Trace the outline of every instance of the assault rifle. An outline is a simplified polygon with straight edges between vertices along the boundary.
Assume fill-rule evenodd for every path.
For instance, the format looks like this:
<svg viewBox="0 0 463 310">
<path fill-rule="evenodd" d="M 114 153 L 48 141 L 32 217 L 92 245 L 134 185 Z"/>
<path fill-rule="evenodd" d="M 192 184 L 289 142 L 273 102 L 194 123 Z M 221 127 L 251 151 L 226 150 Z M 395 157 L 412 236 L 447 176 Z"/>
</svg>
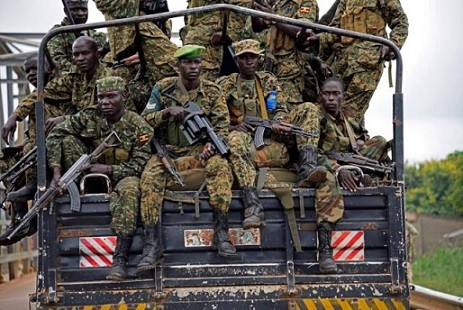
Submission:
<svg viewBox="0 0 463 310">
<path fill-rule="evenodd" d="M 364 170 L 371 171 L 377 173 L 381 173 L 387 175 L 393 172 L 394 167 L 394 163 L 381 163 L 376 160 L 371 159 L 358 154 L 343 152 L 327 151 L 326 156 L 330 159 L 335 160 L 339 163 L 345 165 L 349 165 L 356 166 Z"/>
<path fill-rule="evenodd" d="M 156 149 L 156 153 L 161 159 L 164 166 L 168 171 L 174 179 L 176 183 L 184 187 L 186 186 L 185 182 L 181 175 L 178 172 L 175 165 L 174 161 L 168 154 L 164 147 L 158 142 L 156 138 L 153 137 L 151 141 L 152 146 Z"/>
<path fill-rule="evenodd" d="M 190 101 L 183 107 L 190 112 L 184 119 L 182 125 L 180 125 L 180 129 L 183 133 L 187 139 L 190 145 L 202 140 L 209 140 L 213 145 L 215 149 L 220 155 L 225 157 L 229 155 L 229 148 L 222 137 L 218 136 L 215 132 L 210 122 L 204 113 L 196 103 Z"/>
<path fill-rule="evenodd" d="M 15 189 L 16 184 L 20 177 L 22 177 L 24 171 L 28 170 L 32 166 L 36 164 L 37 147 L 35 147 L 25 155 L 19 159 L 19 161 L 15 164 L 2 175 L 0 177 L 0 182 L 3 182 L 7 184 L 7 187 L 4 196 L 0 202 L 1 207 L 4 209 L 4 203 L 6 199 L 8 194 Z"/>
<path fill-rule="evenodd" d="M 316 134 L 308 132 L 299 127 L 283 121 L 278 121 L 260 118 L 258 117 L 244 116 L 243 122 L 247 124 L 256 128 L 254 134 L 254 142 L 256 149 L 259 149 L 265 145 L 264 138 L 264 133 L 266 128 L 271 128 L 273 124 L 278 124 L 282 126 L 288 127 L 290 129 L 288 133 L 292 135 L 299 135 L 307 137 L 315 137 Z"/>
<path fill-rule="evenodd" d="M 109 136 L 105 138 L 101 144 L 90 154 L 85 154 L 80 157 L 68 170 L 60 179 L 57 183 L 53 181 L 48 189 L 40 197 L 34 204 L 32 208 L 28 212 L 21 220 L 19 224 L 7 238 L 7 239 L 11 240 L 17 233 L 19 231 L 37 215 L 39 211 L 52 202 L 55 197 L 64 189 L 68 187 L 92 162 L 95 159 L 107 149 L 111 147 L 114 147 L 120 144 L 120 139 L 116 133 L 112 132 Z"/>
</svg>

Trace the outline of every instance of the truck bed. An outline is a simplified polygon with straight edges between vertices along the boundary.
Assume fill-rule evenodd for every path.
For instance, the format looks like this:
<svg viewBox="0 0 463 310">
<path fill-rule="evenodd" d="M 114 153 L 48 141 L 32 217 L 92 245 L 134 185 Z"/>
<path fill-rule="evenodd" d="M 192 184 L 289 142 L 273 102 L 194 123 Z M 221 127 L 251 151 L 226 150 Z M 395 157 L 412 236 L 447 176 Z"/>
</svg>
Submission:
<svg viewBox="0 0 463 310">
<path fill-rule="evenodd" d="M 36 297 L 40 306 L 62 308 L 125 304 L 131 309 L 262 309 L 329 309 L 348 305 L 354 309 L 368 309 L 382 305 L 381 309 L 408 309 L 408 288 L 404 228 L 400 187 L 387 186 L 362 189 L 354 194 L 345 191 L 345 215 L 336 227 L 332 242 L 336 244 L 334 255 L 337 259 L 339 272 L 334 275 L 319 274 L 317 261 L 314 193 L 313 189 L 295 189 L 293 193 L 298 230 L 303 250 L 300 254 L 295 252 L 284 211 L 279 202 L 269 190 L 261 190 L 260 197 L 265 209 L 267 224 L 263 229 L 242 230 L 243 208 L 240 191 L 234 191 L 229 217 L 231 237 L 237 248 L 237 258 L 223 258 L 210 245 L 214 225 L 212 208 L 209 206 L 207 192 L 170 192 L 164 202 L 162 216 L 162 240 L 165 251 L 163 266 L 138 278 L 134 275 L 142 250 L 142 229 L 138 228 L 130 251 L 129 266 L 130 279 L 118 282 L 106 281 L 116 238 L 109 226 L 110 220 L 108 194 L 94 194 L 82 196 L 82 212 L 70 212 L 69 197 L 59 197 L 50 208 L 53 212 L 43 212 L 40 222 L 46 232 L 41 234 L 44 241 L 39 269 L 39 278 Z"/>
</svg>

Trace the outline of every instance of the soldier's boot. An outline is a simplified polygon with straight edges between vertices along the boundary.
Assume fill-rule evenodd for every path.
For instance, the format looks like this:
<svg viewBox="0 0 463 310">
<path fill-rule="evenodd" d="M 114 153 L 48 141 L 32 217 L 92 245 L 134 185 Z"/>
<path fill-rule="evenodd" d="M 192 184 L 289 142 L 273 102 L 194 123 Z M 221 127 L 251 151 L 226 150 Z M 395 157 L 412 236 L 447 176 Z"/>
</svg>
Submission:
<svg viewBox="0 0 463 310">
<path fill-rule="evenodd" d="M 109 280 L 113 280 L 117 281 L 127 279 L 127 268 L 128 256 L 130 248 L 132 243 L 133 237 L 130 235 L 118 234 L 117 239 L 116 247 L 113 256 L 113 261 L 112 266 L 109 273 L 106 278 Z"/>
<path fill-rule="evenodd" d="M 156 266 L 162 262 L 163 250 L 162 243 L 160 239 L 158 224 L 152 224 L 145 228 L 144 233 L 144 238 L 142 258 L 138 264 L 136 272 L 138 273 L 142 273 L 148 270 L 154 269 Z"/>
<path fill-rule="evenodd" d="M 7 196 L 7 201 L 16 202 L 26 202 L 33 199 L 35 194 L 37 190 L 37 184 L 34 182 L 30 182 L 26 184 L 26 185 L 15 191 L 10 192 Z"/>
<path fill-rule="evenodd" d="M 259 199 L 256 187 L 243 187 L 243 198 L 245 209 L 245 218 L 243 221 L 243 229 L 257 228 L 262 227 L 266 225 L 263 205 L 261 203 Z"/>
<path fill-rule="evenodd" d="M 317 166 L 317 152 L 314 146 L 308 146 L 299 151 L 298 174 L 298 187 L 317 187 L 317 185 L 322 183 L 326 181 L 327 177 L 327 169 L 323 166 Z"/>
<path fill-rule="evenodd" d="M 320 273 L 328 274 L 331 273 L 337 273 L 337 266 L 332 256 L 331 239 L 331 234 L 333 230 L 333 225 L 327 222 L 323 222 L 318 225 L 317 229 L 318 239 L 318 253 L 319 269 Z"/>
<path fill-rule="evenodd" d="M 27 236 L 33 235 L 37 230 L 37 218 L 35 217 L 21 228 L 15 235 L 15 236 L 10 239 L 7 238 L 16 228 L 20 223 L 25 214 L 28 212 L 28 208 L 27 204 L 23 203 L 13 203 L 12 207 L 13 215 L 12 221 L 5 231 L 0 235 L 0 245 L 4 245 L 4 246 L 13 244 L 19 241 Z"/>
<path fill-rule="evenodd" d="M 228 214 L 218 210 L 214 210 L 216 222 L 214 229 L 214 236 L 212 242 L 213 247 L 218 250 L 218 255 L 225 257 L 232 257 L 236 256 L 236 249 L 230 240 L 228 232 Z"/>
</svg>

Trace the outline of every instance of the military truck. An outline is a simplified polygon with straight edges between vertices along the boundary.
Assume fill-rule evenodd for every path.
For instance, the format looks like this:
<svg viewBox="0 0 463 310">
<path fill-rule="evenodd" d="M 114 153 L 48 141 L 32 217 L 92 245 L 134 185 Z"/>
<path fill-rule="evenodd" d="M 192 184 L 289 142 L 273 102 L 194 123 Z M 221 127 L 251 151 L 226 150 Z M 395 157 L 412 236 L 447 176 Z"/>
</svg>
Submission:
<svg viewBox="0 0 463 310">
<path fill-rule="evenodd" d="M 402 61 L 398 48 L 386 39 L 305 22 L 231 5 L 219 4 L 193 9 L 55 29 L 45 36 L 40 47 L 39 67 L 38 114 L 43 110 L 43 88 L 44 48 L 51 37 L 62 32 L 113 26 L 214 11 L 231 11 L 291 24 L 377 42 L 390 46 L 397 56 L 396 90 L 393 98 L 394 136 L 392 151 L 395 164 L 390 183 L 362 188 L 354 194 L 343 190 L 345 201 L 345 215 L 332 235 L 332 245 L 339 270 L 338 274 L 320 274 L 318 269 L 316 231 L 313 189 L 294 188 L 292 192 L 296 225 L 303 252 L 296 253 L 287 218 L 287 212 L 271 191 L 264 189 L 259 192 L 265 211 L 268 225 L 261 229 L 242 230 L 243 211 L 242 192 L 238 189 L 234 190 L 230 211 L 230 236 L 237 249 L 237 258 L 221 258 L 211 246 L 214 222 L 212 209 L 209 205 L 207 192 L 200 188 L 186 191 L 168 190 L 163 204 L 160 230 L 164 252 L 164 261 L 159 267 L 145 275 L 117 282 L 106 280 L 117 238 L 109 227 L 110 219 L 108 193 L 87 193 L 83 184 L 79 199 L 80 212 L 73 211 L 71 197 L 64 195 L 59 197 L 39 214 L 39 259 L 36 291 L 30 298 L 41 309 L 408 309 L 409 288 L 405 239 L 403 166 Z M 43 117 L 38 119 L 38 189 L 46 189 Z M 142 251 L 141 226 L 136 233 L 129 257 L 129 273 L 133 275 Z"/>
</svg>

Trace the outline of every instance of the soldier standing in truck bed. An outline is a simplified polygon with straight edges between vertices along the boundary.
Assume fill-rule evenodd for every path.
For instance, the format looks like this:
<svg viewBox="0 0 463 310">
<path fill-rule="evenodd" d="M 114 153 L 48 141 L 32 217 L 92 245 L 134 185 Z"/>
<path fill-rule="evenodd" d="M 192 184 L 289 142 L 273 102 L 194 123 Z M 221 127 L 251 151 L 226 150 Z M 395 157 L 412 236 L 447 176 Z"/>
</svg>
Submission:
<svg viewBox="0 0 463 310">
<path fill-rule="evenodd" d="M 363 119 L 372 96 L 380 80 L 385 62 L 395 59 L 395 55 L 389 47 L 373 42 L 328 33 L 314 34 L 308 30 L 309 35 L 308 42 L 319 42 L 321 52 L 326 49 L 335 49 L 335 60 L 333 64 L 333 69 L 343 80 L 346 87 L 344 103 L 355 111 L 357 120 Z M 408 35 L 408 20 L 399 0 L 341 0 L 333 20 L 330 25 L 341 29 L 355 31 L 387 38 L 386 25 L 392 30 L 388 38 L 401 49 Z"/>
<path fill-rule="evenodd" d="M 70 32 L 62 33 L 50 39 L 47 45 L 48 50 L 52 59 L 59 64 L 59 69 L 62 71 L 69 71 L 73 63 L 72 56 L 72 45 L 77 37 L 83 35 L 92 37 L 98 44 L 98 49 L 100 50 L 104 47 L 107 38 L 105 33 L 92 30 L 86 30 L 79 33 Z M 88 0 L 64 0 L 69 9 L 72 19 L 75 24 L 86 24 L 88 17 Z M 65 17 L 61 23 L 53 26 L 51 30 L 61 27 L 71 25 L 69 18 Z"/>
</svg>

